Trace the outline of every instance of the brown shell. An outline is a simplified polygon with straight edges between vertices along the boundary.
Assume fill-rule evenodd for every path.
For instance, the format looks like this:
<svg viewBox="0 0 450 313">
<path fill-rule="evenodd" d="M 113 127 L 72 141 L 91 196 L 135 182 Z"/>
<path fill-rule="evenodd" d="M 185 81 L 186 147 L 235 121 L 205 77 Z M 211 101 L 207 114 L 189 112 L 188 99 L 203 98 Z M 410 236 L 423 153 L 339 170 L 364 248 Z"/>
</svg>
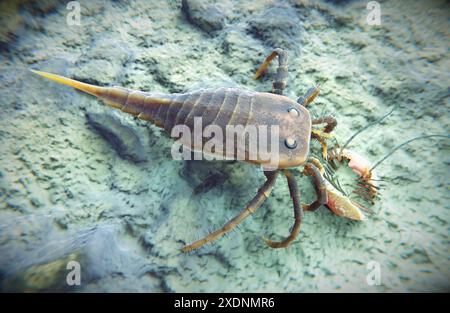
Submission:
<svg viewBox="0 0 450 313">
<path fill-rule="evenodd" d="M 201 131 L 205 130 L 206 126 L 213 125 L 219 126 L 224 135 L 222 139 L 223 150 L 214 151 L 218 157 L 223 156 L 233 159 L 237 158 L 239 136 L 233 136 L 233 150 L 227 149 L 226 142 L 227 127 L 240 125 L 244 127 L 252 125 L 258 127 L 268 127 L 269 139 L 274 125 L 279 126 L 279 163 L 278 168 L 283 168 L 297 166 L 304 163 L 308 155 L 311 132 L 311 121 L 309 113 L 304 107 L 284 96 L 268 93 L 255 92 L 237 88 L 223 88 L 199 90 L 187 93 L 173 94 L 160 94 L 135 91 L 117 87 L 112 87 L 100 98 L 104 98 L 108 104 L 118 108 L 125 112 L 135 115 L 142 119 L 150 121 L 163 128 L 170 135 L 176 125 L 186 125 L 193 135 L 195 118 L 202 117 Z M 251 145 L 246 141 L 244 161 L 260 164 L 266 162 L 259 156 L 250 158 Z M 212 138 L 202 137 L 201 146 L 195 145 L 192 137 L 189 141 L 192 145 L 188 146 L 187 142 L 181 142 L 193 150 L 199 150 Z M 289 137 L 297 143 L 294 149 L 287 148 L 284 142 Z M 297 111 L 299 116 L 293 116 L 287 112 L 294 107 Z M 268 141 L 269 149 L 272 142 Z"/>
</svg>

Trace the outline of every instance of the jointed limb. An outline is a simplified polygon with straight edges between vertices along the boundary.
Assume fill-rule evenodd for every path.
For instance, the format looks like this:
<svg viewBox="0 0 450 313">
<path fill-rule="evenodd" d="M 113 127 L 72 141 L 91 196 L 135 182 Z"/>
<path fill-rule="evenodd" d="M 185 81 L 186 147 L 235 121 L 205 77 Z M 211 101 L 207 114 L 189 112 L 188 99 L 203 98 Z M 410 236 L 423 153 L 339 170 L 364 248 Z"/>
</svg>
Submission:
<svg viewBox="0 0 450 313">
<path fill-rule="evenodd" d="M 297 103 L 298 103 L 301 105 L 306 106 L 312 102 L 313 102 L 315 98 L 316 98 L 320 91 L 320 85 L 317 85 L 317 86 L 309 88 L 305 94 L 297 99 Z"/>
<path fill-rule="evenodd" d="M 325 181 L 319 169 L 323 169 L 323 167 L 317 159 L 311 158 L 309 162 L 305 166 L 303 173 L 308 176 L 312 176 L 315 190 L 316 190 L 317 198 L 314 202 L 309 205 L 303 204 L 302 206 L 305 211 L 314 211 L 318 209 L 322 205 L 327 204 L 328 200 L 326 188 Z"/>
<path fill-rule="evenodd" d="M 323 130 L 324 133 L 330 133 L 337 125 L 337 121 L 333 116 L 329 115 L 317 119 L 313 119 L 312 121 L 312 125 L 324 124 L 325 123 L 327 124 L 325 128 Z"/>
<path fill-rule="evenodd" d="M 323 130 L 313 129 L 312 132 L 312 138 L 317 139 L 322 146 L 322 155 L 325 160 L 327 160 L 328 153 L 326 139 L 330 139 L 333 136 L 329 133 L 336 127 L 337 123 L 336 119 L 333 116 L 329 115 L 330 116 L 326 116 L 316 119 L 312 120 L 312 125 L 315 125 L 322 124 L 326 123 L 325 129 L 324 127 Z"/>
<path fill-rule="evenodd" d="M 320 162 L 317 158 L 313 157 L 309 157 L 308 162 L 308 163 L 312 163 L 319 171 L 322 176 L 323 176 L 325 172 L 325 168 Z"/>
<path fill-rule="evenodd" d="M 319 141 L 319 142 L 322 146 L 322 156 L 326 161 L 327 159 L 328 153 L 326 139 L 332 138 L 332 135 L 329 134 L 324 132 L 324 131 L 313 129 L 311 132 L 311 137 Z"/>
<path fill-rule="evenodd" d="M 278 55 L 278 63 L 277 72 L 273 84 L 272 93 L 279 94 L 281 95 L 286 86 L 286 81 L 288 73 L 288 67 L 287 65 L 288 55 L 286 51 L 281 49 L 275 49 L 265 60 L 254 75 L 254 79 L 259 78 L 266 70 L 272 60 Z"/>
<path fill-rule="evenodd" d="M 275 242 L 264 238 L 265 242 L 272 248 L 280 248 L 287 247 L 297 236 L 300 230 L 300 226 L 303 214 L 302 208 L 300 204 L 300 193 L 296 182 L 294 177 L 292 173 L 284 169 L 284 174 L 286 177 L 288 184 L 291 198 L 293 202 L 294 210 L 294 217 L 295 221 L 289 236 L 284 240 L 279 242 Z"/>
<path fill-rule="evenodd" d="M 275 171 L 276 172 L 265 172 L 267 179 L 263 186 L 259 189 L 257 194 L 247 205 L 244 210 L 232 219 L 221 228 L 211 233 L 205 237 L 193 243 L 182 248 L 182 252 L 188 252 L 198 248 L 209 242 L 213 241 L 235 228 L 242 221 L 251 214 L 255 212 L 258 207 L 267 199 L 271 192 L 278 176 L 279 172 Z"/>
</svg>

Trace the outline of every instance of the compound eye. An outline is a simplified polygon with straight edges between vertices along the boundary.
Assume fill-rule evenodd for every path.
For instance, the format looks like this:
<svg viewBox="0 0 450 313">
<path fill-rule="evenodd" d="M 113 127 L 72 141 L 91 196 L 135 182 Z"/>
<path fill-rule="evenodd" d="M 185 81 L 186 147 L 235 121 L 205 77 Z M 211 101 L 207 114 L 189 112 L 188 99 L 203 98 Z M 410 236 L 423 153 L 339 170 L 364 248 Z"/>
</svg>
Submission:
<svg viewBox="0 0 450 313">
<path fill-rule="evenodd" d="M 297 109 L 293 108 L 290 108 L 287 110 L 290 116 L 291 115 L 293 117 L 298 117 L 299 115 L 299 111 Z"/>
<path fill-rule="evenodd" d="M 292 149 L 293 149 L 297 147 L 297 142 L 296 140 L 291 138 L 287 138 L 286 140 L 285 138 L 285 144 L 287 148 Z"/>
</svg>

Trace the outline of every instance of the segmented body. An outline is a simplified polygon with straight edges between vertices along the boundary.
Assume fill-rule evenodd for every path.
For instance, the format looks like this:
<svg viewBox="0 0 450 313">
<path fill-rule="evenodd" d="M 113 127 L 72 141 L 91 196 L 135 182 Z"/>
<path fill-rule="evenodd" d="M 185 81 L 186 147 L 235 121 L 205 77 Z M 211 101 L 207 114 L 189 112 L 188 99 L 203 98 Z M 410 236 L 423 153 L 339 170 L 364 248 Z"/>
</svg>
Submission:
<svg viewBox="0 0 450 313">
<path fill-rule="evenodd" d="M 142 119 L 150 121 L 163 128 L 170 135 L 171 129 L 176 125 L 187 125 L 192 131 L 194 127 L 194 117 L 202 117 L 203 126 L 214 124 L 224 128 L 228 125 L 241 125 L 246 126 L 253 111 L 252 107 L 256 99 L 256 93 L 236 88 L 223 88 L 199 90 L 187 93 L 171 94 L 159 94 L 128 90 L 120 88 L 110 88 L 108 92 L 108 100 L 117 104 L 122 111 L 135 115 Z"/>
<path fill-rule="evenodd" d="M 209 125 L 215 125 L 221 128 L 224 135 L 228 126 L 279 126 L 281 134 L 291 132 L 295 128 L 299 143 L 295 158 L 302 154 L 305 160 L 309 149 L 309 141 L 311 133 L 311 120 L 307 110 L 287 97 L 270 93 L 255 92 L 238 88 L 228 88 L 206 89 L 185 93 L 172 94 L 150 93 L 131 90 L 119 87 L 104 88 L 99 96 L 110 105 L 136 116 L 141 119 L 147 120 L 164 129 L 170 137 L 173 128 L 177 125 L 186 125 L 193 133 L 195 117 L 202 117 L 202 129 Z M 287 112 L 294 107 L 298 114 L 295 121 Z M 226 153 L 228 157 L 236 157 L 236 144 L 232 144 L 234 151 Z M 202 137 L 202 144 L 209 139 Z M 225 135 L 223 141 L 225 148 Z"/>
</svg>

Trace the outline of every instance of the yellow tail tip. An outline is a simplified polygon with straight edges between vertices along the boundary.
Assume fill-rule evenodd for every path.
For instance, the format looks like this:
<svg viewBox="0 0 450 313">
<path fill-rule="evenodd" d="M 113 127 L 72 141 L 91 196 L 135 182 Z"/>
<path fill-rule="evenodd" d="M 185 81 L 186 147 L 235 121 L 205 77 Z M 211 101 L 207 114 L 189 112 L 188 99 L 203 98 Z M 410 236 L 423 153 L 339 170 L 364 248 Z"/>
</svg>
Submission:
<svg viewBox="0 0 450 313">
<path fill-rule="evenodd" d="M 46 78 L 53 81 L 63 84 L 67 84 L 70 79 L 54 74 L 42 71 L 30 69 L 30 71 L 36 74 Z"/>
<path fill-rule="evenodd" d="M 46 78 L 57 83 L 69 86 L 74 88 L 96 96 L 101 96 L 103 91 L 104 87 L 101 87 L 88 84 L 84 83 L 68 78 L 58 75 L 42 71 L 30 69 L 30 71 L 38 75 Z"/>
</svg>

